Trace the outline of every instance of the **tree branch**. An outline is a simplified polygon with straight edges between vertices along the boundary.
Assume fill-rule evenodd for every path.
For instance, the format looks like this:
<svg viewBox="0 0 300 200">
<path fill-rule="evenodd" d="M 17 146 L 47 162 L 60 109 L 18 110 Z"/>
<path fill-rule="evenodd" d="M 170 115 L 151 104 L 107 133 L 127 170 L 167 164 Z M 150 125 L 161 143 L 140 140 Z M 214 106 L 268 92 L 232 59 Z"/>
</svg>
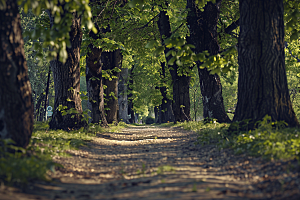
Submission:
<svg viewBox="0 0 300 200">
<path fill-rule="evenodd" d="M 177 32 L 179 28 L 180 28 L 185 24 L 183 23 L 178 27 L 172 32 L 171 31 L 171 36 L 176 32 Z"/>
<path fill-rule="evenodd" d="M 292 51 L 288 48 L 288 44 L 289 43 L 285 42 L 285 48 L 287 48 L 291 56 L 297 60 L 297 62 L 300 62 L 300 59 L 294 55 L 293 56 Z"/>
<path fill-rule="evenodd" d="M 238 38 L 238 37 L 234 32 L 233 34 L 233 30 L 235 30 L 239 25 L 239 18 L 238 20 L 234 22 L 226 28 L 225 27 L 224 33 L 228 34 L 236 38 Z M 219 35 L 220 37 L 220 32 Z"/>
<path fill-rule="evenodd" d="M 239 18 L 238 20 L 234 22 L 226 28 L 225 28 L 224 32 L 228 34 L 229 34 L 239 26 Z"/>
<path fill-rule="evenodd" d="M 157 17 L 158 17 L 160 13 L 158 14 L 154 17 L 148 22 L 143 26 L 139 28 L 134 29 L 136 30 L 139 30 L 144 28 L 148 26 L 150 23 L 151 22 Z"/>
</svg>

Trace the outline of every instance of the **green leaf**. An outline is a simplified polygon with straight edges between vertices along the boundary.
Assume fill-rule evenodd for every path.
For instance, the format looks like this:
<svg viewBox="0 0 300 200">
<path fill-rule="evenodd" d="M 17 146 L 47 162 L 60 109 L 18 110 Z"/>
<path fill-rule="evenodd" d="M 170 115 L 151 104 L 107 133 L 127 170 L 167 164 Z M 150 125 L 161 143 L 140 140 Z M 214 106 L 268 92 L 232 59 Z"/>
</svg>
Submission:
<svg viewBox="0 0 300 200">
<path fill-rule="evenodd" d="M 97 34 L 98 32 L 98 31 L 93 25 L 92 29 L 93 33 Z"/>
<path fill-rule="evenodd" d="M 173 52 L 176 52 L 173 50 L 169 50 L 165 56 L 166 57 L 168 57 L 171 53 L 174 57 Z"/>
<path fill-rule="evenodd" d="M 215 69 L 211 71 L 210 70 L 210 74 L 213 74 L 211 75 L 216 74 L 220 74 L 220 68 L 217 68 Z"/>
<path fill-rule="evenodd" d="M 134 8 L 136 5 L 138 1 L 136 0 L 132 0 L 132 1 L 128 3 L 128 5 L 130 8 Z"/>
<path fill-rule="evenodd" d="M 173 57 L 169 60 L 168 65 L 173 65 L 176 59 L 176 57 Z"/>
<path fill-rule="evenodd" d="M 290 37 L 291 40 L 294 41 L 292 40 L 297 40 L 299 37 L 299 33 L 296 31 L 294 31 Z"/>
<path fill-rule="evenodd" d="M 59 54 L 60 58 L 60 61 L 64 63 L 66 62 L 68 56 L 67 53 L 66 49 L 61 49 Z"/>
<path fill-rule="evenodd" d="M 230 67 L 224 67 L 222 70 L 223 73 L 226 73 L 230 71 Z"/>
<path fill-rule="evenodd" d="M 87 26 L 89 30 L 93 28 L 93 22 L 92 21 L 88 21 L 87 24 Z"/>
<path fill-rule="evenodd" d="M 176 61 L 177 66 L 182 66 L 183 65 L 181 61 L 179 60 Z"/>
<path fill-rule="evenodd" d="M 54 23 L 58 24 L 59 23 L 61 19 L 60 15 L 56 14 L 54 18 Z"/>
<path fill-rule="evenodd" d="M 191 44 L 187 44 L 186 46 L 188 46 L 192 49 L 196 48 L 195 47 L 195 46 Z"/>
<path fill-rule="evenodd" d="M 153 40 L 151 41 L 146 44 L 145 48 L 149 48 L 150 49 L 154 47 L 154 45 L 158 44 L 157 43 L 156 40 Z"/>
<path fill-rule="evenodd" d="M 23 7 L 25 14 L 29 13 L 28 12 L 28 2 L 26 2 Z"/>
<path fill-rule="evenodd" d="M 159 47 L 155 50 L 153 54 L 155 55 L 153 56 L 157 56 L 164 51 L 165 48 L 162 46 Z"/>
</svg>

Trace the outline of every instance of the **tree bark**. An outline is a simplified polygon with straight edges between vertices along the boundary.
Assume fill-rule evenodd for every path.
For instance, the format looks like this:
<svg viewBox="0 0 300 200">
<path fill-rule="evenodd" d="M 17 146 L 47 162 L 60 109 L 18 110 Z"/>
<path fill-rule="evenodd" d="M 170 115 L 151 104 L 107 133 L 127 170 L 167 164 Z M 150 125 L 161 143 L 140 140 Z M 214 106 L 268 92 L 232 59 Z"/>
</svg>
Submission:
<svg viewBox="0 0 300 200">
<path fill-rule="evenodd" d="M 130 117 L 129 122 L 131 123 L 135 123 L 135 118 L 136 120 L 135 114 L 133 108 L 133 103 L 132 98 L 133 96 L 132 91 L 133 79 L 134 71 L 133 73 L 134 67 L 134 65 L 130 70 L 129 76 L 127 77 L 129 77 L 128 86 L 128 115 L 130 115 Z"/>
<path fill-rule="evenodd" d="M 187 21 L 189 26 L 190 34 L 189 38 L 187 39 L 188 43 L 195 45 L 194 53 L 200 53 L 206 50 L 211 54 L 209 55 L 214 55 L 218 53 L 220 48 L 217 39 L 217 27 L 219 16 L 219 7 L 221 3 L 221 0 L 217 0 L 215 4 L 208 2 L 204 8 L 202 13 L 195 3 L 195 0 L 187 0 L 187 8 L 190 9 L 188 13 Z M 207 69 L 200 69 L 201 62 L 196 62 L 198 69 L 201 92 L 202 96 L 203 106 L 203 118 L 215 118 L 218 122 L 223 123 L 223 122 L 227 123 L 232 122 L 225 111 L 222 94 L 222 87 L 221 83 L 220 78 L 217 74 L 211 75 Z"/>
<path fill-rule="evenodd" d="M 163 97 L 161 106 L 160 107 L 160 112 L 159 112 L 161 116 L 161 123 L 173 122 L 175 121 L 173 112 L 172 107 L 172 100 L 168 99 L 166 94 L 167 92 L 167 88 L 165 87 L 160 87 L 160 91 Z"/>
<path fill-rule="evenodd" d="M 46 114 L 46 111 L 48 103 L 49 90 L 50 84 L 51 67 L 52 66 L 49 66 L 48 74 L 47 78 L 47 82 L 45 92 L 44 107 L 44 118 Z"/>
<path fill-rule="evenodd" d="M 54 110 L 52 118 L 49 124 L 50 129 L 60 129 L 67 130 L 78 129 L 81 127 L 86 126 L 86 123 L 82 119 L 82 108 L 80 94 L 80 50 L 82 39 L 81 20 L 79 16 L 75 13 L 73 13 L 73 19 L 71 27 L 70 36 L 71 47 L 67 48 L 68 58 L 64 64 L 56 60 L 56 64 L 52 65 L 52 69 L 55 89 L 55 97 Z M 67 106 L 67 109 L 74 109 L 78 113 L 68 114 L 63 116 L 61 111 L 58 110 L 59 105 Z"/>
<path fill-rule="evenodd" d="M 122 68 L 121 71 L 118 86 L 118 95 L 119 113 L 119 120 L 125 122 L 125 123 L 129 123 L 128 118 L 128 101 L 127 94 L 128 90 L 127 86 L 128 74 L 128 68 Z"/>
<path fill-rule="evenodd" d="M 161 105 L 159 107 L 159 123 L 175 122 L 173 121 L 175 121 L 173 112 L 172 107 L 172 99 L 171 101 L 168 97 L 167 99 L 167 88 L 163 86 L 159 88 L 162 96 L 163 97 Z M 166 72 L 166 68 L 165 63 L 161 63 L 161 76 L 163 80 L 161 81 L 165 82 Z"/>
<path fill-rule="evenodd" d="M 28 69 L 24 52 L 24 42 L 22 36 L 20 21 L 20 17 L 17 2 L 16 0 L 5 0 L 6 8 L 0 11 L 0 79 L 0 138 L 5 139 L 10 138 L 15 141 L 15 145 L 22 147 L 26 147 L 28 145 L 33 129 L 33 113 L 32 94 L 31 87 L 28 76 Z"/>
<path fill-rule="evenodd" d="M 173 91 L 173 103 L 172 105 L 174 117 L 175 118 L 174 122 L 181 121 L 189 121 L 190 119 L 190 101 L 189 92 L 190 76 L 186 76 L 186 75 L 179 76 L 177 72 L 178 68 L 178 67 L 174 62 L 174 64 L 170 70 L 171 75 L 172 79 Z M 166 11 L 161 11 L 159 15 L 159 19 L 157 23 L 160 33 L 162 42 L 163 42 L 164 38 L 170 38 L 171 36 L 171 29 L 169 20 L 169 16 L 168 16 Z M 164 53 L 167 54 L 167 52 L 172 49 L 166 48 L 165 47 Z M 171 58 L 170 56 L 165 58 L 167 63 Z"/>
<path fill-rule="evenodd" d="M 178 76 L 176 73 L 176 78 L 173 78 L 173 106 L 172 106 L 175 119 L 175 122 L 179 121 L 181 122 L 185 121 L 189 121 L 191 120 L 190 115 L 190 103 L 189 88 L 191 77 L 189 76 Z"/>
<path fill-rule="evenodd" d="M 43 121 L 45 114 L 43 108 L 43 102 L 46 102 L 44 101 L 45 97 L 45 94 L 43 93 L 41 93 L 38 99 L 36 107 L 38 111 L 37 114 L 37 121 Z"/>
<path fill-rule="evenodd" d="M 94 123 L 100 123 L 105 126 L 109 126 L 108 125 L 106 118 L 104 107 L 104 90 L 103 86 L 102 69 L 102 65 L 100 61 L 102 50 L 99 48 L 94 47 L 91 43 L 89 46 L 89 50 L 91 50 L 87 53 L 86 62 L 86 75 L 87 89 L 89 101 L 88 102 L 89 106 L 87 107 L 91 107 L 91 118 L 92 118 L 91 122 Z"/>
<path fill-rule="evenodd" d="M 299 125 L 291 104 L 288 88 L 285 65 L 284 40 L 284 23 L 283 19 L 284 11 L 283 0 L 267 0 L 263 1 L 257 0 L 240 0 L 240 33 L 238 51 L 239 74 L 238 91 L 238 98 L 237 107 L 235 112 L 234 121 L 240 121 L 249 119 L 248 128 L 252 129 L 257 121 L 262 119 L 267 115 L 271 116 L 273 121 L 279 121 L 283 120 L 291 126 L 297 126 Z"/>
<path fill-rule="evenodd" d="M 106 85 L 106 89 L 104 91 L 106 95 L 105 94 L 106 112 L 106 118 L 108 123 L 114 123 L 112 122 L 118 123 L 118 113 L 119 109 L 118 102 L 118 83 L 120 75 L 120 73 L 117 69 L 121 70 L 122 62 L 122 58 L 121 49 L 120 51 L 119 49 L 111 52 L 103 52 L 101 56 L 101 61 L 103 66 L 103 70 L 110 70 L 111 72 L 111 76 L 114 76 L 110 79 L 104 79 L 104 85 Z"/>
<path fill-rule="evenodd" d="M 161 117 L 162 119 L 161 114 L 162 114 L 161 109 L 161 105 L 159 106 L 154 106 L 154 123 L 161 124 L 162 122 Z"/>
</svg>

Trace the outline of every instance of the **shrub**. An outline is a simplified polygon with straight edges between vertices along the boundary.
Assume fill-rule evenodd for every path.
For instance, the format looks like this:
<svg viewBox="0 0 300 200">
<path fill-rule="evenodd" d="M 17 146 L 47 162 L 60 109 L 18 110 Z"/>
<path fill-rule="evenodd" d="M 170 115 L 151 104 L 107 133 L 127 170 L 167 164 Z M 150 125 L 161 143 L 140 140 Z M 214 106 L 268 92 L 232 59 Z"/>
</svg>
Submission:
<svg viewBox="0 0 300 200">
<path fill-rule="evenodd" d="M 220 124 L 215 121 L 210 121 L 208 124 L 203 121 L 197 122 L 189 122 L 179 123 L 175 126 L 182 126 L 184 129 L 196 131 L 199 133 L 197 143 L 204 145 L 205 144 L 213 144 L 220 148 L 232 148 L 237 154 L 244 153 L 255 156 L 261 156 L 270 159 L 289 159 L 296 158 L 300 160 L 300 130 L 297 128 L 287 128 L 285 122 L 272 122 L 270 116 L 266 116 L 262 121 L 257 122 L 257 128 L 253 130 L 245 131 L 236 130 L 235 132 L 229 132 L 228 130 L 229 124 Z M 237 127 L 242 126 L 237 123 Z"/>
<path fill-rule="evenodd" d="M 153 117 L 147 116 L 149 117 L 146 117 L 145 123 L 147 124 L 151 124 L 155 123 L 155 119 Z"/>
</svg>

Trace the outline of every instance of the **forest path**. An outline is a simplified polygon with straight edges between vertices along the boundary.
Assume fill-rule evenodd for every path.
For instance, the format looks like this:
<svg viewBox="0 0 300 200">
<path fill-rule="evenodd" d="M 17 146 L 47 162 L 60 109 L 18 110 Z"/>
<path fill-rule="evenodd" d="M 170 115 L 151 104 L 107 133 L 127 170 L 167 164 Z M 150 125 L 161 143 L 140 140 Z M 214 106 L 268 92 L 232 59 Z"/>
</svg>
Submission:
<svg viewBox="0 0 300 200">
<path fill-rule="evenodd" d="M 285 162 L 270 162 L 264 161 L 260 158 L 254 158 L 244 155 L 234 156 L 231 150 L 218 150 L 214 145 L 195 145 L 197 134 L 191 131 L 186 131 L 181 128 L 160 127 L 152 126 L 131 126 L 118 133 L 108 133 L 98 134 L 96 139 L 90 142 L 88 147 L 83 147 L 78 150 L 69 151 L 73 157 L 55 157 L 53 160 L 63 165 L 64 169 L 57 170 L 52 176 L 55 182 L 49 183 L 40 182 L 30 185 L 25 192 L 6 189 L 5 192 L 0 192 L 0 199 L 25 199 L 45 199 L 49 200 L 70 199 L 80 199 L 84 200 L 93 199 L 288 199 L 299 199 L 299 175 L 296 171 L 287 173 L 288 167 L 292 165 L 297 161 Z"/>
</svg>

